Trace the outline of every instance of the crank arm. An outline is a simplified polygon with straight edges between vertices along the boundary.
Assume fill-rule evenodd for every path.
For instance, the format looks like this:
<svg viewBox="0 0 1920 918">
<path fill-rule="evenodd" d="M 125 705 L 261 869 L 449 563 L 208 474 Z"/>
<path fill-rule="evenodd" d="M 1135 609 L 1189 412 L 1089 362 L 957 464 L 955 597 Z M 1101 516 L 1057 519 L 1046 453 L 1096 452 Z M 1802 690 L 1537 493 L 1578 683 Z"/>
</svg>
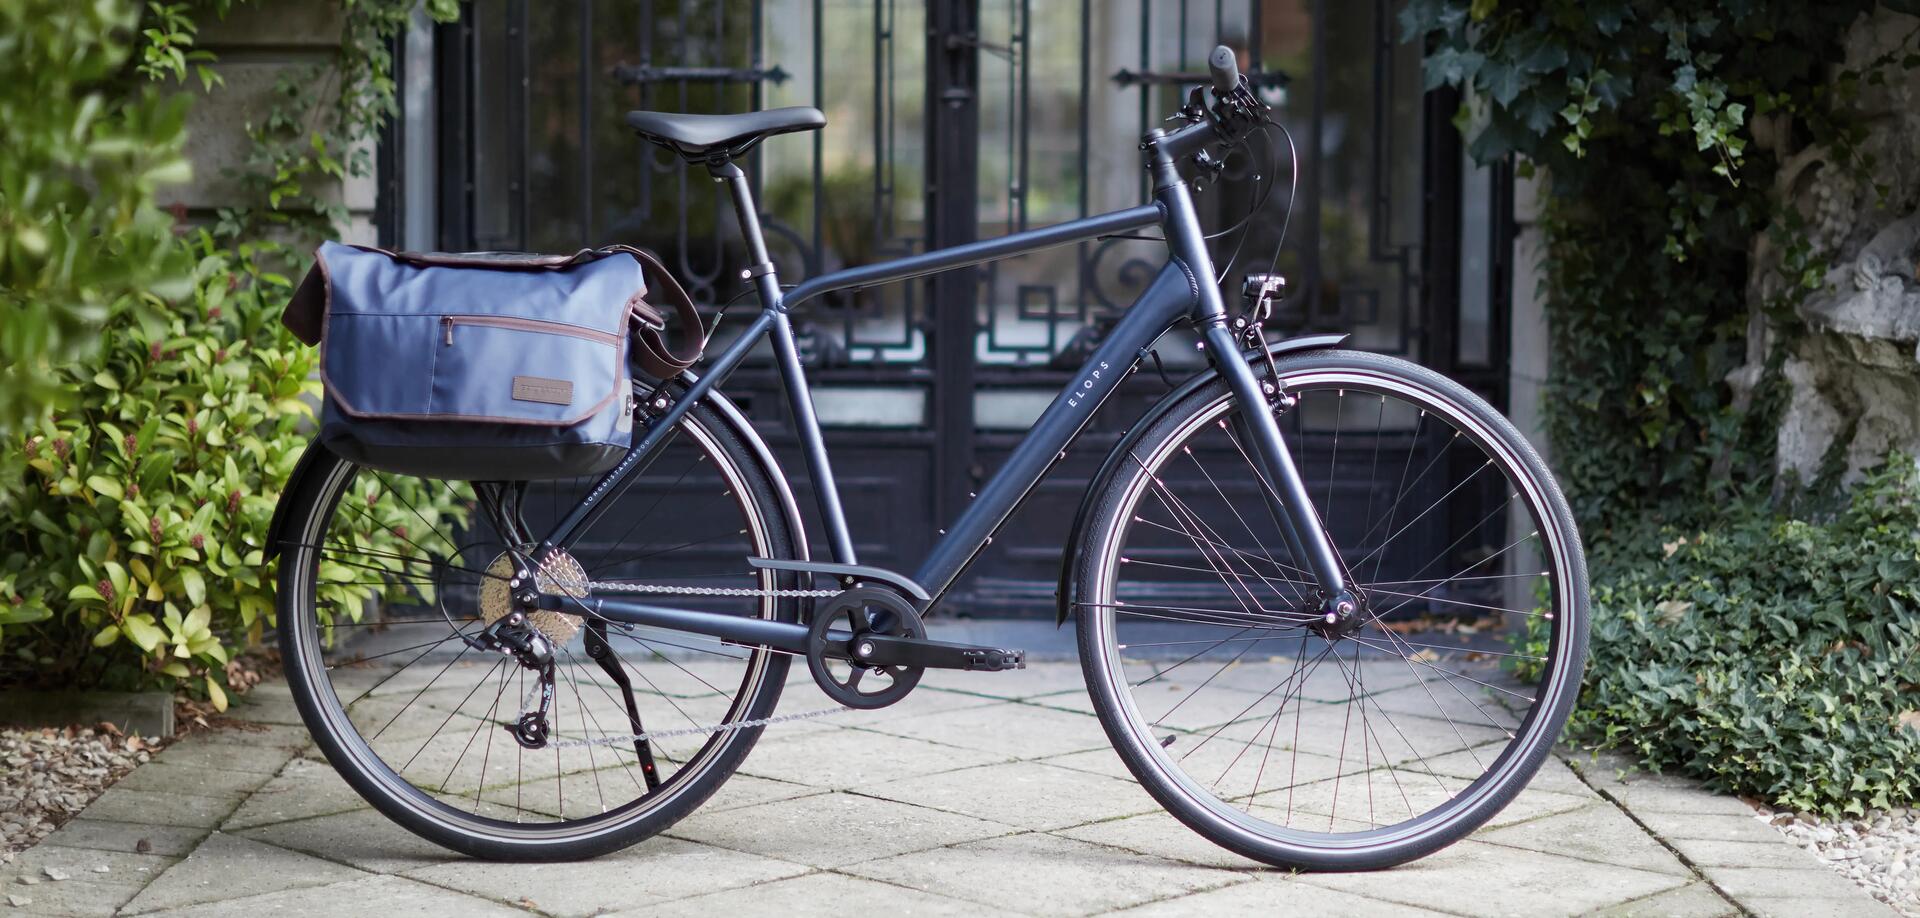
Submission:
<svg viewBox="0 0 1920 918">
<path fill-rule="evenodd" d="M 971 671 L 1000 671 L 1025 668 L 1025 651 L 902 637 L 867 635 L 849 643 L 847 658 L 858 663 L 887 666 L 900 665 L 923 668 Z"/>
</svg>

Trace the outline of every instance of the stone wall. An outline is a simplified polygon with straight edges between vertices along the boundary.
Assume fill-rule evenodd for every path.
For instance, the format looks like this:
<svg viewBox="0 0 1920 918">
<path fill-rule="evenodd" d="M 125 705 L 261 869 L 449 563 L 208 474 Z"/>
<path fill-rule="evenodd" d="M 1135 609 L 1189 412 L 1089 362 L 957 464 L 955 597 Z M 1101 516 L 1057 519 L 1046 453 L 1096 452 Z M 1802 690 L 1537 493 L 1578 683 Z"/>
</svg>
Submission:
<svg viewBox="0 0 1920 918">
<path fill-rule="evenodd" d="M 196 78 L 183 90 L 198 95 L 189 117 L 188 156 L 195 172 L 192 182 L 165 191 L 166 203 L 184 208 L 190 221 L 212 221 L 219 208 L 244 203 L 230 175 L 244 164 L 248 148 L 247 125 L 260 122 L 272 108 L 276 87 L 284 76 L 325 80 L 335 78 L 331 66 L 337 55 L 343 23 L 342 5 L 326 0 L 281 0 L 275 3 L 237 5 L 226 20 L 203 19 L 198 44 L 218 57 L 213 67 L 225 82 L 203 93 Z M 368 243 L 376 241 L 372 220 L 376 189 L 374 177 L 350 180 L 332 191 L 335 200 L 343 200 L 349 211 L 348 241 Z"/>
<path fill-rule="evenodd" d="M 1783 117 L 1755 119 L 1754 137 L 1784 162 L 1774 188 L 1806 219 L 1815 248 L 1833 252 L 1832 265 L 1820 289 L 1796 308 L 1807 330 L 1787 343 L 1784 373 L 1790 393 L 1778 433 L 1777 456 L 1780 469 L 1810 480 L 1823 471 L 1839 470 L 1850 481 L 1894 450 L 1920 455 L 1920 285 L 1915 280 L 1920 261 L 1920 69 L 1902 69 L 1899 58 L 1920 49 L 1913 38 L 1920 18 L 1882 9 L 1854 24 L 1848 41 L 1847 66 L 1856 70 L 1891 58 L 1883 85 L 1863 84 L 1859 104 L 1871 127 L 1862 152 L 1871 159 L 1870 181 L 1858 181 L 1824 149 L 1810 146 Z M 1754 241 L 1748 295 L 1754 316 L 1749 336 L 1749 365 L 1733 378 L 1743 393 L 1750 388 L 1774 343 L 1760 318 L 1763 307 L 1784 293 L 1789 282 L 1778 272 L 1782 252 L 1765 234 Z"/>
</svg>

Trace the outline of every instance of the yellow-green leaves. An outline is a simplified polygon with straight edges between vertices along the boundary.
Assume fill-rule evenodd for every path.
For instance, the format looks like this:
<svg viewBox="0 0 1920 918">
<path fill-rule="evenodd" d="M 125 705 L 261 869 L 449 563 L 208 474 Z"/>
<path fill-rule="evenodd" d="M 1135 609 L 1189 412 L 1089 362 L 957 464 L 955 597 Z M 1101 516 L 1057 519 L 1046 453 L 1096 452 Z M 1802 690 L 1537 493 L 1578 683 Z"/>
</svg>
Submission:
<svg viewBox="0 0 1920 918">
<path fill-rule="evenodd" d="M 166 635 L 153 620 L 152 616 L 146 613 L 137 613 L 127 617 L 121 624 L 121 632 L 142 651 L 150 653 L 165 639 Z"/>
<path fill-rule="evenodd" d="M 6 124 L 6 142 L 0 145 L 0 277 L 0 434 L 15 431 L 65 391 L 56 381 L 53 368 L 83 355 L 98 339 L 99 325 L 111 315 L 128 307 L 146 290 L 179 289 L 187 269 L 183 249 L 172 235 L 171 218 L 154 203 L 156 189 L 184 180 L 188 170 L 184 156 L 186 95 L 139 91 L 106 93 L 122 76 L 143 7 L 133 0 L 0 0 L 0 33 L 7 37 L 5 54 L 0 54 L 0 121 Z"/>
</svg>

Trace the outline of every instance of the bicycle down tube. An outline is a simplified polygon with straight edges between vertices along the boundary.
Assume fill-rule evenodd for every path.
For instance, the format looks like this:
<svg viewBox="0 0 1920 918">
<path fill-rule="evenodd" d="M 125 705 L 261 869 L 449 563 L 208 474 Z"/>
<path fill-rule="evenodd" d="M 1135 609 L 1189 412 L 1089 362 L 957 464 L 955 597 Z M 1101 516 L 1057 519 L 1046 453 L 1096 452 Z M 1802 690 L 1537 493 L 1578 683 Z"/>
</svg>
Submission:
<svg viewBox="0 0 1920 918">
<path fill-rule="evenodd" d="M 938 602 L 1083 429 L 1088 420 L 1157 339 L 1184 318 L 1198 323 L 1211 361 L 1242 404 L 1265 404 L 1266 397 L 1228 326 L 1226 312 L 1187 186 L 1171 166 L 1180 151 L 1156 149 L 1154 202 L 1129 209 L 823 275 L 783 293 L 759 232 L 751 193 L 743 174 L 729 163 L 711 167 L 716 178 L 729 184 L 753 265 L 744 273 L 758 285 L 762 311 L 690 386 L 648 424 L 646 432 L 617 466 L 605 474 L 543 541 L 534 560 L 567 546 L 637 477 L 648 456 L 665 441 L 690 408 L 729 376 L 764 337 L 770 336 L 834 562 L 858 563 L 788 316 L 790 308 L 827 292 L 877 285 L 1029 253 L 1158 224 L 1168 242 L 1170 259 L 964 511 L 944 532 L 913 577 Z M 1346 598 L 1346 578 L 1270 411 L 1249 411 L 1247 428 L 1271 494 L 1284 511 L 1290 543 L 1296 541 L 1329 603 Z M 752 633 L 706 620 L 708 614 L 607 599 L 593 601 L 609 619 L 703 633 L 724 627 L 730 639 L 781 647 L 792 640 L 775 641 L 777 626 Z"/>
</svg>

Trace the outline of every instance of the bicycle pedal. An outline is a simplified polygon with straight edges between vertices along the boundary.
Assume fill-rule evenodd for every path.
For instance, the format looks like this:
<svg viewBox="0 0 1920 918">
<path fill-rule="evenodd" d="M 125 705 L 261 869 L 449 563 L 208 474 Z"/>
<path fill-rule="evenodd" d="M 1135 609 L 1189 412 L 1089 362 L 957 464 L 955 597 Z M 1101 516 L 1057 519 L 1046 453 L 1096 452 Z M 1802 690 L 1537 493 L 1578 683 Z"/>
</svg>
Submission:
<svg viewBox="0 0 1920 918">
<path fill-rule="evenodd" d="M 966 663 L 962 670 L 971 671 L 993 672 L 1026 668 L 1025 651 L 1021 650 L 990 648 L 981 648 L 965 651 Z"/>
</svg>

